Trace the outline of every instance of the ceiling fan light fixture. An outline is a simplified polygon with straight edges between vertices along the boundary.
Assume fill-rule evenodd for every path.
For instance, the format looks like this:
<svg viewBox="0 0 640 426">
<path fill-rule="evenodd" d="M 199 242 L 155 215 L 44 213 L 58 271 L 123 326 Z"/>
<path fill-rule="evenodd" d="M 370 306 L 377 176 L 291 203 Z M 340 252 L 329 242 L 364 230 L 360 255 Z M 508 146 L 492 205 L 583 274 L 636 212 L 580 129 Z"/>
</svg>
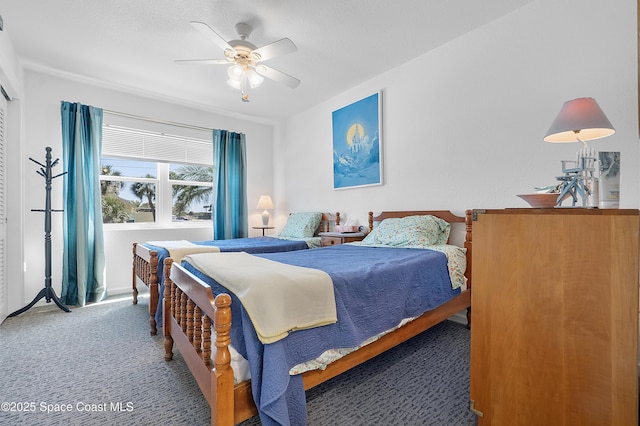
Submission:
<svg viewBox="0 0 640 426">
<path fill-rule="evenodd" d="M 224 55 L 226 59 L 230 62 L 233 62 L 235 58 L 236 52 L 234 49 L 230 48 L 224 50 Z"/>
<path fill-rule="evenodd" d="M 251 88 L 255 88 L 260 86 L 264 80 L 265 79 L 253 70 L 249 70 L 247 73 L 247 77 Z"/>
<path fill-rule="evenodd" d="M 228 85 L 237 90 L 241 90 L 242 88 L 240 79 L 234 79 L 230 78 L 227 82 Z"/>
<path fill-rule="evenodd" d="M 240 81 L 242 78 L 244 71 L 243 67 L 237 64 L 233 64 L 235 65 L 232 65 L 228 68 L 227 73 L 230 78 L 230 79 L 234 79 Z"/>
</svg>

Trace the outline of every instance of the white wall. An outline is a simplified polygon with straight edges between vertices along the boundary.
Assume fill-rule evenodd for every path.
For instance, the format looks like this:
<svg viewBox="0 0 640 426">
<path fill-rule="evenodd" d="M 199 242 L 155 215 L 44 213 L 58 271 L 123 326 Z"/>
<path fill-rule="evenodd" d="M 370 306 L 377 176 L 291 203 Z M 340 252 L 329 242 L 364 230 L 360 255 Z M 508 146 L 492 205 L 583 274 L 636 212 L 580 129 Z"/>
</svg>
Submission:
<svg viewBox="0 0 640 426">
<path fill-rule="evenodd" d="M 24 106 L 24 151 L 22 157 L 8 160 L 23 163 L 24 197 L 24 232 L 23 236 L 25 269 L 23 282 L 10 282 L 9 290 L 12 294 L 21 293 L 21 297 L 11 299 L 19 306 L 9 306 L 10 312 L 31 301 L 44 284 L 44 219 L 43 214 L 29 211 L 44 208 L 44 179 L 36 173 L 38 166 L 31 162 L 28 157 L 44 163 L 45 147 L 51 146 L 53 159 L 62 157 L 60 105 L 62 100 L 86 104 L 139 116 L 209 128 L 221 128 L 245 133 L 247 138 L 248 194 L 250 225 L 257 225 L 260 221 L 259 212 L 252 210 L 261 193 L 271 193 L 273 178 L 271 164 L 273 149 L 273 126 L 240 118 L 222 115 L 121 92 L 113 89 L 75 81 L 41 72 L 26 70 L 24 81 L 24 97 L 21 101 Z M 148 228 L 134 230 L 108 225 L 105 229 L 105 246 L 107 273 L 107 290 L 110 295 L 131 290 L 132 243 L 150 240 L 171 239 L 204 240 L 213 238 L 210 224 L 200 228 L 181 228 L 172 230 Z M 52 213 L 52 279 L 54 288 L 59 296 L 61 289 L 62 259 L 62 213 Z M 62 209 L 62 178 L 53 180 L 52 191 L 52 209 Z M 55 175 L 64 171 L 62 161 L 53 169 Z M 178 135 L 188 131 L 176 128 L 167 129 Z M 149 123 L 138 122 L 142 126 L 148 127 Z M 251 231 L 256 235 L 260 231 Z"/>
<path fill-rule="evenodd" d="M 542 138 L 565 101 L 579 97 L 595 97 L 616 129 L 614 136 L 589 143 L 594 149 L 622 152 L 621 208 L 640 208 L 636 36 L 636 3 L 623 0 L 599 2 L 539 0 L 389 72 L 291 118 L 280 131 L 284 137 L 276 139 L 274 199 L 285 208 L 281 211 L 308 209 L 339 210 L 365 224 L 368 211 L 416 209 L 451 209 L 459 214 L 470 208 L 529 207 L 516 194 L 533 192 L 534 187 L 554 184 L 561 173 L 561 160 L 575 159 L 579 144 L 554 144 L 543 142 Z M 331 112 L 379 90 L 383 91 L 383 185 L 333 191 Z"/>
</svg>

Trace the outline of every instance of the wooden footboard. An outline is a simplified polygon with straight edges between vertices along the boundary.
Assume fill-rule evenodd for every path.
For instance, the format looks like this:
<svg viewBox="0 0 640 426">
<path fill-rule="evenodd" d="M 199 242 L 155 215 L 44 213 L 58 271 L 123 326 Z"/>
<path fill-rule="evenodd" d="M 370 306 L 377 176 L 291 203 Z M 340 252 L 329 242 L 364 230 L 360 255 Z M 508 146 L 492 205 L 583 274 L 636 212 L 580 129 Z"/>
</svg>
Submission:
<svg viewBox="0 0 640 426">
<path fill-rule="evenodd" d="M 229 333 L 231 325 L 231 297 L 226 294 L 220 294 L 214 299 L 210 287 L 177 264 L 172 267 L 172 259 L 165 259 L 164 325 L 164 334 L 165 360 L 170 361 L 173 356 L 173 345 L 177 348 L 188 366 L 211 408 L 211 424 L 221 426 L 233 425 L 258 414 L 253 400 L 249 381 L 234 385 L 234 376 L 230 363 L 231 359 L 229 351 L 230 340 Z M 211 365 L 212 348 L 211 319 L 213 320 L 215 334 L 213 342 L 216 349 L 213 353 L 213 365 Z"/>
<path fill-rule="evenodd" d="M 150 335 L 157 335 L 157 327 L 155 319 L 159 295 L 158 272 L 158 254 L 156 250 L 151 250 L 145 246 L 134 242 L 133 245 L 132 285 L 133 299 L 133 304 L 137 304 L 138 298 L 137 280 L 140 279 L 149 289 L 150 294 L 149 301 L 149 313 Z"/>
<path fill-rule="evenodd" d="M 182 355 L 211 408 L 211 425 L 234 425 L 257 414 L 251 391 L 250 380 L 234 385 L 229 353 L 231 318 L 231 297 L 224 293 L 214 298 L 210 287 L 179 265 L 172 265 L 172 259 L 166 259 L 164 267 L 165 290 L 164 305 L 165 360 L 172 360 L 174 344 Z M 471 304 L 471 211 L 467 210 L 465 219 L 455 216 L 454 221 L 466 223 L 465 247 L 467 251 L 467 289 L 448 302 L 373 342 L 328 365 L 325 370 L 314 370 L 303 373 L 303 381 L 305 390 L 324 382 L 356 366 L 401 343 L 465 309 L 469 312 Z M 211 318 L 214 325 L 213 342 L 211 334 Z M 213 353 L 213 367 L 210 361 Z M 215 348 L 212 352 L 212 343 Z"/>
</svg>

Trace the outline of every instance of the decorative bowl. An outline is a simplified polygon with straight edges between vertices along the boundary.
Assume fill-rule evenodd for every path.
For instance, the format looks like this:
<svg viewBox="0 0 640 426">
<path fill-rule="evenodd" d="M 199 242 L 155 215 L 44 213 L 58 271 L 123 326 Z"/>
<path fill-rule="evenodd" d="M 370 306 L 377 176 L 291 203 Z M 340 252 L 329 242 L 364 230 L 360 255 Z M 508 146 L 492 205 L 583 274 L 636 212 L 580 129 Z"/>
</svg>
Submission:
<svg viewBox="0 0 640 426">
<path fill-rule="evenodd" d="M 558 193 L 535 193 L 531 194 L 524 194 L 516 195 L 526 201 L 531 207 L 536 208 L 551 208 L 555 207 L 557 203 Z"/>
</svg>

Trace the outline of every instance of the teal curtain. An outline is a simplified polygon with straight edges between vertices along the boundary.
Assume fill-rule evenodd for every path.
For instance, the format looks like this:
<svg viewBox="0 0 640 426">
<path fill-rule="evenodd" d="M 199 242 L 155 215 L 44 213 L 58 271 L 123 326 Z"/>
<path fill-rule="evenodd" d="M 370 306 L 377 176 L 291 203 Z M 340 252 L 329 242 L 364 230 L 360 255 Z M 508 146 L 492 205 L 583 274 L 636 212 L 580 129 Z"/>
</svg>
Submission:
<svg viewBox="0 0 640 426">
<path fill-rule="evenodd" d="M 214 174 L 213 186 L 214 190 L 213 224 L 214 240 L 225 239 L 242 238 L 248 236 L 248 224 L 246 186 L 246 148 L 245 135 L 224 130 L 213 130 Z"/>
<path fill-rule="evenodd" d="M 64 304 L 84 306 L 87 302 L 98 302 L 106 296 L 105 279 L 104 239 L 103 234 L 100 185 L 99 181 L 102 138 L 102 109 L 64 101 L 61 105 L 63 162 L 65 171 L 63 190 L 64 205 L 63 220 L 64 249 L 63 256 L 63 270 L 61 300 Z"/>
</svg>

